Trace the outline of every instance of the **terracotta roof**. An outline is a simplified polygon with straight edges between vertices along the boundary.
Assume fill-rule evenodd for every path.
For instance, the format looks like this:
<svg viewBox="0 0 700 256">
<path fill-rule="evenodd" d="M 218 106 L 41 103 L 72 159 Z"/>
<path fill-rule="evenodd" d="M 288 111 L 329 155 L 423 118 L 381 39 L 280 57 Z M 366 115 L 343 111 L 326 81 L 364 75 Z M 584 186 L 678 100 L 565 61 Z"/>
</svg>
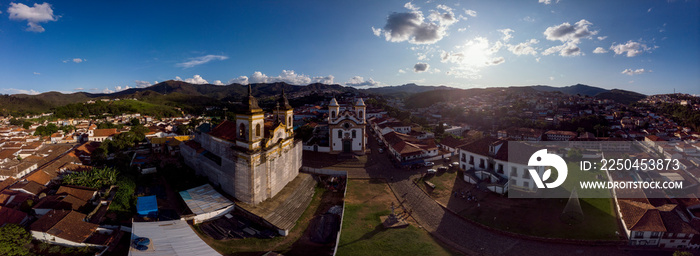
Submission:
<svg viewBox="0 0 700 256">
<path fill-rule="evenodd" d="M 501 140 L 495 138 L 489 137 L 485 137 L 480 139 L 460 147 L 460 149 L 467 151 L 471 153 L 477 154 L 481 155 L 486 156 L 490 155 L 489 148 L 490 145 Z"/>
<path fill-rule="evenodd" d="M 37 195 L 47 188 L 46 187 L 34 181 L 21 181 L 16 183 L 9 188 L 12 190 L 20 190 L 22 189 L 34 195 Z"/>
<path fill-rule="evenodd" d="M 58 176 L 53 176 L 50 174 L 42 170 L 37 170 L 27 177 L 26 179 L 30 181 L 33 181 L 39 184 L 46 185 L 54 178 Z"/>
<path fill-rule="evenodd" d="M 201 153 L 205 151 L 205 150 L 201 145 L 201 144 L 193 140 L 188 141 L 184 142 L 185 145 L 193 149 L 198 153 Z"/>
<path fill-rule="evenodd" d="M 67 210 L 77 210 L 88 203 L 86 201 L 71 195 L 62 194 L 64 195 L 53 195 L 47 196 L 41 199 L 33 208 L 36 209 L 44 209 Z"/>
<path fill-rule="evenodd" d="M 0 151 L 0 159 L 4 159 L 13 158 L 17 157 L 14 154 L 20 151 L 20 149 L 2 149 L 4 150 Z"/>
<path fill-rule="evenodd" d="M 81 243 L 88 239 L 96 230 L 100 225 L 89 223 L 84 221 L 86 215 L 74 211 L 58 210 L 52 210 L 30 226 L 30 229 L 34 231 L 43 232 L 77 243 Z"/>
<path fill-rule="evenodd" d="M 116 128 L 110 128 L 108 129 L 96 129 L 94 132 L 93 138 L 94 137 L 107 137 L 112 136 L 118 133 Z"/>
<path fill-rule="evenodd" d="M 225 120 L 214 128 L 209 134 L 212 136 L 231 141 L 235 141 L 237 137 L 237 130 L 236 123 L 231 121 Z M 246 129 L 248 128 L 247 126 Z"/>
<path fill-rule="evenodd" d="M 4 207 L 0 206 L 0 226 L 2 226 L 9 223 L 16 224 L 20 224 L 27 216 L 27 214 L 21 211 L 20 211 L 6 207 Z"/>
<path fill-rule="evenodd" d="M 13 183 L 17 180 L 11 177 L 6 179 L 1 182 L 0 183 L 0 191 L 1 191 L 13 184 Z"/>
<path fill-rule="evenodd" d="M 618 200 L 621 213 L 621 217 L 625 223 L 626 227 L 630 230 L 637 231 L 646 231 L 667 232 L 658 209 L 654 208 L 650 203 L 639 202 L 639 200 L 634 200 L 620 199 Z"/>
<path fill-rule="evenodd" d="M 87 201 L 91 200 L 94 196 L 97 190 L 95 189 L 85 187 L 73 186 L 61 186 L 56 193 L 57 195 L 64 194 L 68 194 L 76 197 L 82 200 Z"/>
</svg>

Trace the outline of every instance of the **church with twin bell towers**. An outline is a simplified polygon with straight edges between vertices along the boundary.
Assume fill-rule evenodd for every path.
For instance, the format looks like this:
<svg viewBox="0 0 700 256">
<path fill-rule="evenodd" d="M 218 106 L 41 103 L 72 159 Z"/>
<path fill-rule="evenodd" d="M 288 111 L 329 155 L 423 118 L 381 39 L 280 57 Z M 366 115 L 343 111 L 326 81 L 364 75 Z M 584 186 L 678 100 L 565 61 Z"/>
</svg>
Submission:
<svg viewBox="0 0 700 256">
<path fill-rule="evenodd" d="M 225 120 L 207 133 L 203 132 L 197 132 L 194 139 L 185 143 L 180 150 L 186 164 L 194 169 L 198 174 L 208 177 L 211 183 L 243 203 L 254 205 L 273 197 L 298 175 L 302 162 L 302 142 L 294 140 L 293 119 L 293 108 L 290 106 L 283 89 L 271 119 L 266 120 L 264 110 L 259 107 L 257 99 L 252 95 L 252 87 L 248 84 L 248 94 L 242 99 L 243 109 L 237 112 L 234 121 Z"/>
</svg>

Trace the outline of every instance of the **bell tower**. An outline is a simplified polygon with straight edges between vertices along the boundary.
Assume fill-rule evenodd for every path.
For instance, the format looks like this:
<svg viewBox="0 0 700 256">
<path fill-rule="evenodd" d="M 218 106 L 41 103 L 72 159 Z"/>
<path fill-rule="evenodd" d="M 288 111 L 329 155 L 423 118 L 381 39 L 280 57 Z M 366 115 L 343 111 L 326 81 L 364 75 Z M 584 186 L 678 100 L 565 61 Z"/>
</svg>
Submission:
<svg viewBox="0 0 700 256">
<path fill-rule="evenodd" d="M 332 120 L 334 120 L 339 114 L 340 107 L 336 99 L 334 98 L 330 101 L 329 106 L 329 121 Z"/>
<path fill-rule="evenodd" d="M 280 97 L 278 101 L 277 106 L 273 112 L 274 116 L 276 117 L 278 122 L 285 125 L 287 134 L 288 136 L 292 136 L 293 130 L 293 109 L 289 103 L 283 88 Z"/>
<path fill-rule="evenodd" d="M 358 98 L 354 106 L 355 113 L 359 121 L 364 124 L 365 122 L 366 124 L 366 117 L 365 119 L 366 113 L 366 106 L 362 98 Z"/>
<path fill-rule="evenodd" d="M 240 147 L 246 148 L 251 151 L 259 149 L 261 146 L 261 142 L 264 136 L 264 115 L 263 110 L 259 107 L 257 99 L 252 94 L 252 88 L 250 84 L 248 86 L 248 95 L 243 98 L 242 102 L 244 106 L 243 112 L 236 114 L 236 121 L 237 134 L 236 139 L 236 145 Z"/>
</svg>

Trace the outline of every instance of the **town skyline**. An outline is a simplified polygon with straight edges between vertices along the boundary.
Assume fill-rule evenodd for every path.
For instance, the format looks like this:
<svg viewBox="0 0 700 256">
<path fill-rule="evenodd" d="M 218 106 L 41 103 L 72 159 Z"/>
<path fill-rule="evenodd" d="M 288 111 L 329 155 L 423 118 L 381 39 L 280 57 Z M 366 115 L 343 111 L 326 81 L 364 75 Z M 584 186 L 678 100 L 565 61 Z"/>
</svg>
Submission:
<svg viewBox="0 0 700 256">
<path fill-rule="evenodd" d="M 698 1 L 581 3 L 566 1 L 533 1 L 508 3 L 395 1 L 376 3 L 278 3 L 274 4 L 218 3 L 207 6 L 180 3 L 109 6 L 103 3 L 15 2 L 0 5 L 0 54 L 7 57 L 0 62 L 0 75 L 6 78 L 1 85 L 0 93 L 9 94 L 23 93 L 34 94 L 50 91 L 102 93 L 152 85 L 160 81 L 181 80 L 196 84 L 262 83 L 279 81 L 300 86 L 316 82 L 366 88 L 413 83 L 421 85 L 442 85 L 459 88 L 477 88 L 540 85 L 562 87 L 581 83 L 607 89 L 622 89 L 651 95 L 676 92 L 700 94 L 698 35 Z M 107 8 L 113 9 L 108 13 L 94 12 Z"/>
</svg>

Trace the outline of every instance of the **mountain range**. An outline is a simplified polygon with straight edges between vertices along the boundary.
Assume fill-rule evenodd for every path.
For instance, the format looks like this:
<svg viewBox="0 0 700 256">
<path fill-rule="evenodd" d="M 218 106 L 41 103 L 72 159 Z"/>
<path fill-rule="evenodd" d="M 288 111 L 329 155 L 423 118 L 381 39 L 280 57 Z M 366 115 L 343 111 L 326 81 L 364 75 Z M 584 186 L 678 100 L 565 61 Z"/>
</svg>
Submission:
<svg viewBox="0 0 700 256">
<path fill-rule="evenodd" d="M 97 99 L 135 98 L 146 102 L 180 108 L 192 111 L 205 105 L 216 105 L 223 102 L 238 102 L 247 93 L 248 85 L 234 84 L 223 86 L 207 84 L 192 84 L 182 81 L 169 80 L 145 88 L 132 88 L 113 93 L 93 93 L 79 92 L 67 94 L 56 92 L 47 92 L 35 95 L 20 94 L 10 95 L 0 95 L 0 110 L 3 115 L 16 112 L 27 113 L 35 113 L 46 112 L 54 108 L 73 103 L 81 103 Z M 251 84 L 253 94 L 262 101 L 275 99 L 283 90 L 292 97 L 298 93 L 340 94 L 348 92 L 380 95 L 388 97 L 415 98 L 420 98 L 428 104 L 443 100 L 457 99 L 464 96 L 490 92 L 497 90 L 556 91 L 573 95 L 577 94 L 604 99 L 611 99 L 624 104 L 629 104 L 645 97 L 645 95 L 634 92 L 615 89 L 611 90 L 580 84 L 564 87 L 556 87 L 541 85 L 517 87 L 466 89 L 461 89 L 442 86 L 422 86 L 411 83 L 403 85 L 360 89 L 333 84 L 326 84 L 316 83 L 303 86 L 292 85 L 282 82 Z"/>
</svg>

